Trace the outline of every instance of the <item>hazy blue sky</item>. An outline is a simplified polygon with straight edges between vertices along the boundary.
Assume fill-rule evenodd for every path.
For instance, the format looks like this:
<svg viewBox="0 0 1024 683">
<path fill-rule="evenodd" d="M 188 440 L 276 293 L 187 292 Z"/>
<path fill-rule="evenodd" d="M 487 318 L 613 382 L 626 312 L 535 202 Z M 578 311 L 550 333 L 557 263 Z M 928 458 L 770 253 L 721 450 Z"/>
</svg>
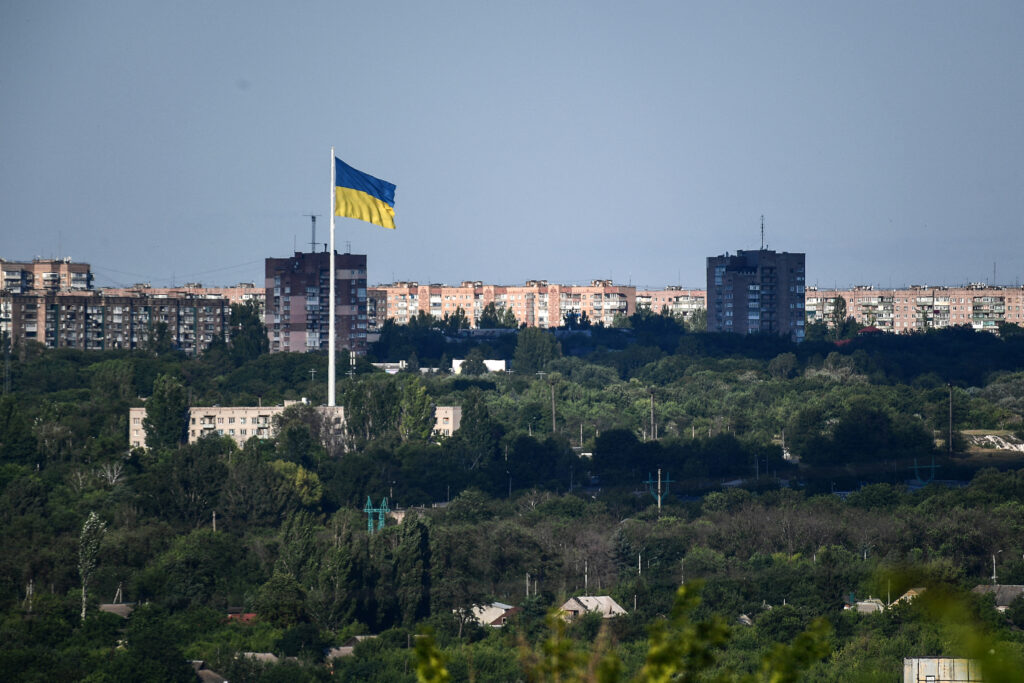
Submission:
<svg viewBox="0 0 1024 683">
<path fill-rule="evenodd" d="M 338 218 L 338 249 L 368 254 L 371 284 L 402 279 L 454 283 L 467 278 L 512 284 L 534 278 L 569 283 L 599 278 L 657 287 L 672 284 L 703 287 L 705 256 L 759 247 L 762 213 L 769 248 L 807 253 L 808 280 L 812 285 L 990 282 L 1024 282 L 1024 2 L 768 2 L 370 2 L 192 2 L 0 0 L 0 258 L 67 255 L 92 264 L 99 284 L 202 282 L 211 285 L 263 279 L 263 259 L 310 247 L 309 213 L 319 213 L 317 241 L 327 241 L 331 144 L 348 164 L 397 184 L 396 231 Z"/>
</svg>

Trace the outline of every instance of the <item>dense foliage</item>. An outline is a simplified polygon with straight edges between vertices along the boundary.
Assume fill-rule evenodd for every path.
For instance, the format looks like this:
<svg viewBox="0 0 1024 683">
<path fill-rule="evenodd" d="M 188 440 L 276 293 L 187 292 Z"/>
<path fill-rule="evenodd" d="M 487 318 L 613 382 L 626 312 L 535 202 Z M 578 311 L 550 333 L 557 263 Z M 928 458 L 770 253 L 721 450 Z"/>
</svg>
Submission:
<svg viewBox="0 0 1024 683">
<path fill-rule="evenodd" d="M 413 680 L 418 671 L 484 680 L 678 675 L 685 653 L 704 652 L 699 675 L 755 675 L 799 664 L 811 681 L 897 680 L 903 656 L 972 654 L 978 641 L 991 645 L 993 669 L 1020 656 L 1023 601 L 1000 616 L 985 598 L 962 593 L 997 572 L 1000 583 L 1024 583 L 1024 478 L 1011 458 L 967 452 L 964 431 L 1020 432 L 1024 410 L 1024 339 L 953 330 L 910 336 L 870 336 L 792 345 L 778 338 L 696 334 L 668 315 L 637 314 L 618 329 L 575 323 L 559 333 L 528 329 L 478 341 L 462 335 L 460 319 L 387 327 L 370 355 L 352 367 L 341 353 L 338 399 L 346 408 L 345 434 L 333 439 L 312 406 L 300 404 L 282 414 L 275 438 L 238 447 L 227 437 L 182 444 L 186 406 L 274 404 L 304 396 L 323 403 L 326 358 L 311 354 L 266 354 L 244 309 L 235 318 L 237 337 L 192 360 L 164 347 L 141 353 L 14 348 L 10 366 L 11 392 L 0 398 L 0 630 L 6 639 L 0 670 L 17 680 L 192 680 L 186 659 L 201 659 L 232 681 L 319 680 Z M 566 628 L 547 611 L 582 593 L 612 595 L 630 614 L 614 619 L 581 618 Z M 495 600 L 523 608 L 504 629 L 484 629 L 466 620 L 467 607 Z M 876 615 L 842 610 L 852 595 L 891 601 L 913 586 L 929 588 L 922 597 Z M 447 367 L 452 358 L 468 358 L 475 373 L 485 359 L 504 358 L 515 372 L 503 374 L 420 374 L 418 367 Z M 405 508 L 405 518 L 370 536 L 363 508 L 368 497 Z M 461 405 L 463 425 L 450 439 L 431 438 L 433 405 Z M 128 407 L 146 405 L 147 449 L 128 452 Z M 323 666 L 324 649 L 371 632 L 349 656 Z M 120 593 L 137 608 L 127 621 L 96 608 Z M 390 376 L 372 369 L 369 360 L 407 360 L 413 371 Z M 295 659 L 271 666 L 238 654 L 267 651 Z M 668 490 L 659 508 L 650 492 L 659 470 Z M 703 583 L 702 601 L 675 591 L 696 581 Z M 970 638 L 950 636 L 951 623 L 972 623 Z M 412 636 L 426 627 L 434 633 L 430 642 Z"/>
</svg>

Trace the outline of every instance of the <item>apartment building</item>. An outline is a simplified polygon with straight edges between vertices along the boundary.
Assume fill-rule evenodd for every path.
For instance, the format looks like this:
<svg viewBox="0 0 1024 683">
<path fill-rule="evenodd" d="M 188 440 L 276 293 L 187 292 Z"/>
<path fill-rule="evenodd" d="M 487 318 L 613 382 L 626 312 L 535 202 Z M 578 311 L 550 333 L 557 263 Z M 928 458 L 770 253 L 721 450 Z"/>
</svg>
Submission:
<svg viewBox="0 0 1024 683">
<path fill-rule="evenodd" d="M 251 438 L 267 439 L 276 436 L 276 426 L 274 418 L 299 401 L 285 401 L 283 405 L 273 406 L 224 407 L 220 406 L 189 408 L 187 423 L 187 442 L 191 444 L 206 436 L 214 434 L 231 437 L 240 448 Z M 146 410 L 144 406 L 129 408 L 129 443 L 131 448 L 144 448 L 146 436 L 143 424 Z M 332 424 L 332 431 L 340 432 L 344 424 L 344 407 L 317 406 L 316 410 Z"/>
<path fill-rule="evenodd" d="M 636 308 L 646 308 L 655 313 L 661 313 L 664 309 L 674 316 L 681 316 L 688 321 L 695 312 L 706 309 L 706 290 L 684 289 L 678 286 L 669 286 L 664 290 L 636 290 Z"/>
<path fill-rule="evenodd" d="M 89 264 L 72 262 L 69 257 L 60 259 L 44 259 L 36 258 L 29 262 L 0 260 L 0 287 L 4 293 L 21 294 L 37 291 L 55 292 L 60 291 L 87 291 L 92 289 L 93 276 Z"/>
<path fill-rule="evenodd" d="M 603 322 L 610 325 L 616 314 L 631 315 L 636 309 L 636 287 L 616 285 L 609 280 L 593 280 L 589 286 L 550 284 L 545 280 L 531 280 L 522 285 L 501 285 L 485 284 L 479 281 L 464 281 L 458 287 L 439 284 L 420 285 L 416 282 L 398 282 L 371 288 L 371 295 L 376 301 L 376 316 L 379 324 L 389 318 L 400 324 L 406 324 L 422 312 L 439 319 L 462 309 L 473 327 L 477 327 L 482 312 L 491 302 L 500 309 L 511 310 L 519 324 L 544 328 L 562 326 L 566 314 L 585 315 L 593 322 Z"/>
<path fill-rule="evenodd" d="M 763 250 L 739 251 L 734 255 L 727 254 L 707 258 L 707 329 L 712 332 L 761 333 L 780 334 L 798 342 L 803 340 L 805 321 L 805 254 Z"/>
<path fill-rule="evenodd" d="M 328 351 L 329 343 L 329 287 L 330 256 L 327 252 L 311 253 L 297 252 L 290 258 L 267 258 L 265 264 L 265 322 L 272 352 L 290 351 L 297 352 Z M 360 354 L 366 353 L 368 317 L 367 311 L 366 255 L 335 253 L 335 318 L 336 348 Z"/>
<path fill-rule="evenodd" d="M 459 429 L 461 424 L 462 410 L 461 406 L 435 406 L 434 411 L 435 423 L 432 433 L 439 436 L 450 436 Z"/>
<path fill-rule="evenodd" d="M 806 306 L 808 322 L 831 322 L 839 300 L 843 299 L 847 317 L 853 317 L 859 324 L 875 327 L 883 331 L 903 333 L 963 325 L 970 325 L 974 330 L 996 332 L 1000 323 L 1024 324 L 1024 287 L 996 287 L 980 284 L 973 284 L 962 287 L 945 287 L 913 286 L 901 289 L 877 289 L 871 286 L 860 286 L 843 290 L 808 288 Z"/>
<path fill-rule="evenodd" d="M 148 283 L 140 283 L 124 288 L 105 287 L 99 290 L 106 296 L 133 296 L 137 295 L 157 297 L 183 297 L 206 298 L 215 297 L 227 299 L 230 304 L 237 304 L 244 305 L 250 302 L 257 306 L 262 316 L 265 305 L 265 290 L 262 286 L 258 287 L 255 283 L 247 283 L 243 282 L 232 286 L 218 287 L 205 287 L 200 283 L 188 283 L 175 287 L 153 287 Z"/>
<path fill-rule="evenodd" d="M 9 334 L 14 343 L 30 341 L 41 343 L 50 348 L 75 348 L 84 350 L 143 349 L 158 331 L 165 330 L 170 346 L 193 356 L 203 352 L 216 335 L 227 339 L 229 333 L 230 308 L 226 299 L 215 297 L 169 296 L 106 296 L 99 292 L 56 292 L 35 291 L 24 294 L 0 294 L 0 331 Z"/>
</svg>

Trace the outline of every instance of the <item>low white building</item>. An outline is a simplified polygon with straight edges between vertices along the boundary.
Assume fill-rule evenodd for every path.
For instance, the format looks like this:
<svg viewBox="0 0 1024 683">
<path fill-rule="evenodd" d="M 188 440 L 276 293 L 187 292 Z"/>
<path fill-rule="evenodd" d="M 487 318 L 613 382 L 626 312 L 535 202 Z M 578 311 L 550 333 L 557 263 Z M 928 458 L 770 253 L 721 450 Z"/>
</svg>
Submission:
<svg viewBox="0 0 1024 683">
<path fill-rule="evenodd" d="M 506 372 L 506 360 L 484 360 L 483 362 L 488 372 Z M 465 361 L 465 359 L 454 359 L 452 362 L 452 370 L 454 374 L 461 374 L 461 369 L 462 365 Z"/>
<path fill-rule="evenodd" d="M 969 659 L 945 657 L 919 657 L 904 659 L 904 666 L 903 683 L 983 683 L 981 668 L 978 661 Z"/>
<path fill-rule="evenodd" d="M 461 406 L 436 406 L 434 410 L 435 424 L 433 430 L 433 434 L 439 436 L 450 436 L 459 429 L 461 422 L 462 409 Z"/>
<path fill-rule="evenodd" d="M 302 401 L 285 401 L 283 405 L 273 406 L 232 406 L 190 407 L 188 413 L 187 442 L 191 444 L 210 434 L 229 436 L 241 447 L 252 437 L 263 439 L 275 437 L 274 417 L 280 414 L 289 406 L 306 402 Z M 129 408 L 129 442 L 131 448 L 145 448 L 146 436 L 143 424 L 146 408 L 142 406 Z M 344 422 L 344 409 L 340 406 L 318 406 L 316 410 L 330 420 L 334 430 L 340 430 Z"/>
</svg>

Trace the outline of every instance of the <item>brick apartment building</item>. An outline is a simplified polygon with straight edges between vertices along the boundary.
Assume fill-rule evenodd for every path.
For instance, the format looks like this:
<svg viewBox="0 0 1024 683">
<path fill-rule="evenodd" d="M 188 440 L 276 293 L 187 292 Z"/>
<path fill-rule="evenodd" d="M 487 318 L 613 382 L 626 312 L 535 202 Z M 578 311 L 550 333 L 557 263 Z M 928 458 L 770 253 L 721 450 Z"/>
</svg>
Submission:
<svg viewBox="0 0 1024 683">
<path fill-rule="evenodd" d="M 72 262 L 70 258 L 54 259 L 37 259 L 28 262 L 0 260 L 0 289 L 11 294 L 20 294 L 35 291 L 86 291 L 92 289 L 93 276 L 89 264 Z"/>
<path fill-rule="evenodd" d="M 875 327 L 885 332 L 904 333 L 969 324 L 974 330 L 996 332 L 1000 322 L 1024 325 L 1024 287 L 1002 287 L 974 284 L 961 287 L 939 287 L 917 286 L 900 289 L 877 289 L 871 286 L 860 286 L 843 290 L 808 288 L 806 296 L 807 322 L 831 322 L 839 298 L 845 302 L 846 317 L 853 317 L 859 324 Z"/>
<path fill-rule="evenodd" d="M 170 345 L 192 356 L 202 352 L 216 336 L 228 337 L 230 309 L 228 301 L 220 296 L 176 293 L 159 294 L 130 291 L 113 294 L 92 289 L 92 276 L 89 264 L 72 262 L 68 259 L 25 262 L 1 261 L 3 288 L 0 292 L 0 333 L 5 333 L 15 342 L 37 342 L 51 348 L 75 348 L 85 350 L 136 349 L 144 347 L 158 329 L 165 328 Z"/>
<path fill-rule="evenodd" d="M 298 352 L 327 351 L 329 343 L 329 265 L 330 256 L 328 252 L 308 253 L 297 252 L 290 258 L 267 258 L 265 262 L 265 311 L 264 318 L 268 333 L 271 352 L 290 351 Z M 368 318 L 367 310 L 366 255 L 335 253 L 335 307 L 336 349 L 345 349 L 358 354 L 366 353 Z"/>
<path fill-rule="evenodd" d="M 636 287 L 616 285 L 609 280 L 595 280 L 586 286 L 551 284 L 544 280 L 531 280 L 522 285 L 501 285 L 485 284 L 479 281 L 464 281 L 458 287 L 439 284 L 420 285 L 416 282 L 398 282 L 371 288 L 369 296 L 375 300 L 375 315 L 378 325 L 390 318 L 401 324 L 406 324 L 422 312 L 439 319 L 462 309 L 473 327 L 477 327 L 483 310 L 493 302 L 498 309 L 511 310 L 519 324 L 544 328 L 561 326 L 567 314 L 579 315 L 585 313 L 592 322 L 603 322 L 610 326 L 617 314 L 630 315 L 636 311 Z"/>
<path fill-rule="evenodd" d="M 265 304 L 265 288 L 254 283 L 246 283 L 242 282 L 232 286 L 218 287 L 205 287 L 200 283 L 188 283 L 175 287 L 153 287 L 147 283 L 140 283 L 127 287 L 104 287 L 99 290 L 106 296 L 141 296 L 182 298 L 186 297 L 199 298 L 226 298 L 231 305 L 237 304 L 243 305 L 251 302 L 257 306 L 262 317 Z"/>
<path fill-rule="evenodd" d="M 805 323 L 805 254 L 762 250 L 739 251 L 733 256 L 728 254 L 707 258 L 707 329 L 712 332 L 759 333 L 780 334 L 798 342 L 803 340 Z"/>
<path fill-rule="evenodd" d="M 677 286 L 670 286 L 663 290 L 637 290 L 636 295 L 636 304 L 638 308 L 647 308 L 656 313 L 660 313 L 665 310 L 674 315 L 681 316 L 688 322 L 696 311 L 706 310 L 706 290 L 683 289 Z"/>
</svg>

